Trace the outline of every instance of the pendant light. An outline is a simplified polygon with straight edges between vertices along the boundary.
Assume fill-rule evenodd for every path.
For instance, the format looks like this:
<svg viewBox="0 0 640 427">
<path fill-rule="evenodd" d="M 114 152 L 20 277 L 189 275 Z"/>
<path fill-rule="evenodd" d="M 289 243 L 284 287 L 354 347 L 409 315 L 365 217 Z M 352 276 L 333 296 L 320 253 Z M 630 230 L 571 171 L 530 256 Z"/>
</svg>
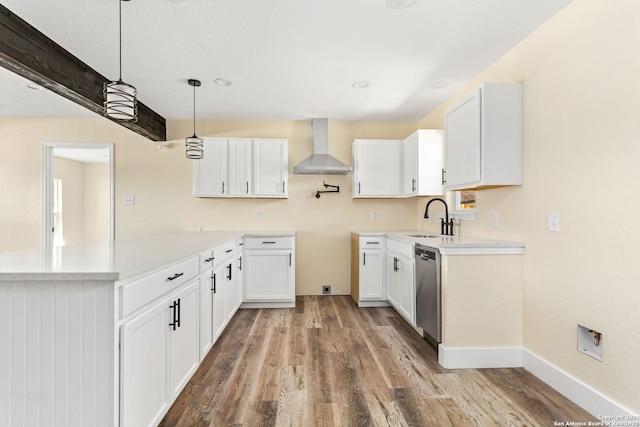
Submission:
<svg viewBox="0 0 640 427">
<path fill-rule="evenodd" d="M 185 139 L 186 153 L 186 158 L 196 160 L 204 158 L 203 139 L 196 136 L 195 104 L 195 88 L 201 86 L 201 81 L 194 79 L 189 79 L 188 84 L 193 87 L 193 105 L 194 103 L 193 112 L 193 126 L 194 132 L 192 137 L 188 137 Z"/>
<path fill-rule="evenodd" d="M 119 6 L 119 79 L 116 81 L 104 82 L 103 93 L 105 99 L 104 106 L 104 113 L 105 117 L 118 121 L 138 122 L 138 110 L 136 97 L 137 93 L 136 88 L 122 81 L 122 20 L 121 5 L 123 1 L 130 1 L 128 0 L 118 0 Z"/>
</svg>

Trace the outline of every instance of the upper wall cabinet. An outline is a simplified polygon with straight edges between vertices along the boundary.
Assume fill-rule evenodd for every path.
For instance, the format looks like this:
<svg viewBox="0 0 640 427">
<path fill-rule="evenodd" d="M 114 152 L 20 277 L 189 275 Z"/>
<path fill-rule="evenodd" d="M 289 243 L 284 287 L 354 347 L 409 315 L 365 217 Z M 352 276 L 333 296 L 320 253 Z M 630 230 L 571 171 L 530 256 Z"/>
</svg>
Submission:
<svg viewBox="0 0 640 427">
<path fill-rule="evenodd" d="M 444 195 L 443 176 L 444 150 L 443 131 L 438 129 L 422 129 L 415 132 L 405 139 L 404 144 L 403 197 L 422 196 Z"/>
<path fill-rule="evenodd" d="M 389 198 L 402 197 L 402 185 L 403 173 L 402 169 L 403 159 L 403 140 L 355 140 L 352 147 L 354 168 L 352 178 L 353 198 Z"/>
<path fill-rule="evenodd" d="M 204 138 L 204 158 L 200 160 L 194 160 L 194 184 L 193 189 L 195 197 L 250 197 L 273 198 L 286 198 L 288 193 L 288 141 L 284 139 L 214 138 Z"/>
<path fill-rule="evenodd" d="M 522 85 L 518 83 L 485 83 L 447 109 L 445 113 L 446 161 L 446 177 L 445 190 L 480 189 L 522 184 Z"/>
</svg>

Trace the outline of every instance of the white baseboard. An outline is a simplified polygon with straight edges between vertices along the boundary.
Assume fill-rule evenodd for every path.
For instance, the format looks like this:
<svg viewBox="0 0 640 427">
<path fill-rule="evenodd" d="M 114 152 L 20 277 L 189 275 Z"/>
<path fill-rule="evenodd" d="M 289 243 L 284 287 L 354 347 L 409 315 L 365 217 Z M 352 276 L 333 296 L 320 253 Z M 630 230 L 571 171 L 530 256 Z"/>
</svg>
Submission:
<svg viewBox="0 0 640 427">
<path fill-rule="evenodd" d="M 522 348 L 448 348 L 440 344 L 438 348 L 438 361 L 440 365 L 448 369 L 494 368 L 523 367 Z"/>
<path fill-rule="evenodd" d="M 577 379 L 527 350 L 522 350 L 523 367 L 528 371 L 549 385 L 563 395 L 584 409 L 595 417 L 604 416 L 614 417 L 619 416 L 638 416 Z"/>
</svg>

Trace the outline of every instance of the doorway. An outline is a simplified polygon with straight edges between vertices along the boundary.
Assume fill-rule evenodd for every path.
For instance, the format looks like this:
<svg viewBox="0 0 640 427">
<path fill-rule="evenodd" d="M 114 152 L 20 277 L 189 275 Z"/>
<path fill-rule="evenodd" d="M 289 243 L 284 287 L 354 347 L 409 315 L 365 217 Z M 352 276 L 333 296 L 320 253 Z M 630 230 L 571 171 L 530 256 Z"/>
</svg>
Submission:
<svg viewBox="0 0 640 427">
<path fill-rule="evenodd" d="M 113 240 L 115 236 L 114 215 L 114 167 L 113 144 L 105 143 L 43 143 L 42 216 L 42 244 L 44 248 L 69 245 Z"/>
</svg>

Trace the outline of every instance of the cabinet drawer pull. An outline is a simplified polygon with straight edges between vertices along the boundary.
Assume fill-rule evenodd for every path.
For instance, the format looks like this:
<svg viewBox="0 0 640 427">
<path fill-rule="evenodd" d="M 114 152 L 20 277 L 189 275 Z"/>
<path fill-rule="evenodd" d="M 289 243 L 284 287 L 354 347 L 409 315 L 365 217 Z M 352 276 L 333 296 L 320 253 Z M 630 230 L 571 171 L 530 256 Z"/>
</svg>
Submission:
<svg viewBox="0 0 640 427">
<path fill-rule="evenodd" d="M 292 266 L 292 255 L 293 254 L 289 253 L 289 265 Z"/>
<path fill-rule="evenodd" d="M 180 327 L 180 301 L 179 297 L 176 301 L 175 300 L 171 306 L 170 304 L 170 309 L 172 309 L 172 322 L 168 324 L 175 332 L 176 328 Z"/>
<path fill-rule="evenodd" d="M 212 280 L 212 290 L 215 295 L 216 291 L 216 274 L 213 274 L 211 278 Z"/>
<path fill-rule="evenodd" d="M 184 273 L 176 273 L 174 276 L 170 277 L 167 278 L 167 281 L 172 281 L 182 276 L 183 276 Z"/>
<path fill-rule="evenodd" d="M 205 259 L 205 263 L 206 261 L 207 263 L 212 262 L 215 258 L 216 257 L 212 257 Z"/>
<path fill-rule="evenodd" d="M 441 174 L 441 177 L 442 185 L 445 185 L 446 183 L 446 171 L 443 167 Z"/>
<path fill-rule="evenodd" d="M 363 265 L 367 266 L 366 265 L 366 253 L 363 253 Z"/>
<path fill-rule="evenodd" d="M 274 241 L 264 241 L 261 243 L 266 244 L 276 244 L 276 242 Z"/>
<path fill-rule="evenodd" d="M 380 244 L 380 242 L 376 241 L 370 241 L 366 242 L 366 244 Z"/>
<path fill-rule="evenodd" d="M 242 256 L 240 256 L 239 259 L 239 267 L 238 267 L 241 272 L 242 270 Z"/>
<path fill-rule="evenodd" d="M 228 264 L 227 269 L 228 267 L 228 274 L 227 278 L 230 282 L 232 279 L 232 264 L 230 264 L 232 263 Z"/>
<path fill-rule="evenodd" d="M 234 249 L 229 249 L 224 252 L 228 253 L 234 251 L 232 250 Z"/>
</svg>

